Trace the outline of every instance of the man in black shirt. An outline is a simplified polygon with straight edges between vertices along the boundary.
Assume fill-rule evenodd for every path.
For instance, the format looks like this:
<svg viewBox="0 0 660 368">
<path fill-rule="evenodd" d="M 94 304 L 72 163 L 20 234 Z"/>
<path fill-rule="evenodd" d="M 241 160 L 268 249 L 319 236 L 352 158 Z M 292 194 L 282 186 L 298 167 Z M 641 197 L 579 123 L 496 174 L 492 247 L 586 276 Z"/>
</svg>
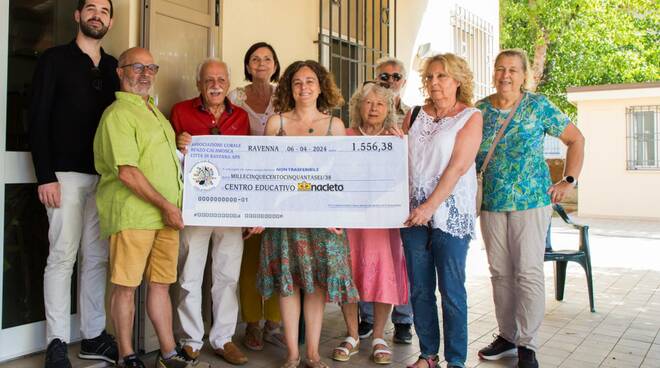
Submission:
<svg viewBox="0 0 660 368">
<path fill-rule="evenodd" d="M 105 297 L 108 248 L 106 239 L 100 239 L 98 214 L 96 209 L 95 194 L 98 176 L 94 168 L 92 142 L 103 110 L 114 101 L 114 92 L 118 90 L 117 60 L 103 51 L 100 42 L 112 25 L 113 6 L 111 0 L 79 0 L 74 17 L 79 26 L 76 37 L 71 43 L 46 50 L 38 61 L 33 80 L 33 97 L 30 112 L 30 142 L 37 181 L 39 199 L 45 205 L 49 220 L 49 254 L 44 274 L 44 298 L 47 327 L 47 347 L 45 368 L 71 368 L 66 345 L 70 341 L 71 277 L 78 250 L 83 254 L 80 269 L 80 309 L 82 342 L 79 357 L 86 359 L 101 359 L 115 364 L 118 354 L 114 338 L 105 332 Z"/>
</svg>

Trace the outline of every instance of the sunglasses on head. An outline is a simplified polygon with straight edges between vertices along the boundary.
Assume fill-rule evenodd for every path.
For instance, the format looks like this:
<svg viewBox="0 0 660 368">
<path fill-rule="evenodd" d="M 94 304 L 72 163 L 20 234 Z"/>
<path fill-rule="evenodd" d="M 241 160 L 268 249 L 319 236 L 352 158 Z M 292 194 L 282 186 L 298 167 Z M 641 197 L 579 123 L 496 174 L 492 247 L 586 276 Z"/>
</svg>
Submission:
<svg viewBox="0 0 660 368">
<path fill-rule="evenodd" d="M 363 83 L 363 87 L 369 84 L 374 84 L 384 88 L 389 89 L 390 87 L 390 85 L 381 81 L 368 80 L 364 82 Z"/>
<path fill-rule="evenodd" d="M 391 74 L 383 72 L 378 75 L 378 78 L 383 81 L 387 82 L 391 77 L 393 81 L 399 81 L 403 78 L 402 74 L 398 73 L 393 73 Z"/>
</svg>

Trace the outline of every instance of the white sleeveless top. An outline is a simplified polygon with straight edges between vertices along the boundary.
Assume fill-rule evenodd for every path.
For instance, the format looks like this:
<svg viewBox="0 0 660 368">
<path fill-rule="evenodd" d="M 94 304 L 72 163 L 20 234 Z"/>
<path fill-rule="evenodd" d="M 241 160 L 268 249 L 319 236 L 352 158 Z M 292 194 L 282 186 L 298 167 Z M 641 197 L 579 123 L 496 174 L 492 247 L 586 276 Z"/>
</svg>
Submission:
<svg viewBox="0 0 660 368">
<path fill-rule="evenodd" d="M 444 118 L 437 122 L 433 122 L 433 118 L 427 114 L 421 108 L 409 132 L 409 168 L 410 206 L 412 210 L 425 202 L 435 189 L 450 160 L 458 132 L 474 113 L 481 113 L 477 108 L 468 107 L 455 116 Z M 459 238 L 467 236 L 473 237 L 476 217 L 476 196 L 477 188 L 476 167 L 474 162 L 466 173 L 459 179 L 452 192 L 445 201 L 441 204 L 433 215 L 429 225 Z"/>
<path fill-rule="evenodd" d="M 247 97 L 244 86 L 237 88 L 230 92 L 227 96 L 232 103 L 244 109 L 248 114 L 250 126 L 250 135 L 257 135 L 259 136 L 264 135 L 265 125 L 270 116 L 274 115 L 273 98 L 275 87 L 271 86 L 272 94 L 265 112 L 263 113 L 255 113 L 246 102 Z"/>
</svg>

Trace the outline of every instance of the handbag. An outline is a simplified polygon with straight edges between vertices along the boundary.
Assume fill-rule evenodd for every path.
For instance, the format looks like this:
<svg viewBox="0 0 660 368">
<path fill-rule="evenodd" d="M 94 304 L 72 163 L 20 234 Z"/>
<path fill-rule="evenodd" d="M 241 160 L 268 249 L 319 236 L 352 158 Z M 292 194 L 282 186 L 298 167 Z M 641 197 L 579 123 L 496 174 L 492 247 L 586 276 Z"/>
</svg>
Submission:
<svg viewBox="0 0 660 368">
<path fill-rule="evenodd" d="M 515 104 L 513 105 L 509 114 L 499 130 L 492 143 L 481 167 L 477 173 L 477 182 L 476 205 L 476 214 L 477 218 L 480 214 L 483 197 L 483 175 L 493 154 L 494 150 L 496 146 L 499 142 L 503 135 L 505 130 L 509 123 L 512 119 L 524 95 L 521 95 L 517 100 Z"/>
</svg>

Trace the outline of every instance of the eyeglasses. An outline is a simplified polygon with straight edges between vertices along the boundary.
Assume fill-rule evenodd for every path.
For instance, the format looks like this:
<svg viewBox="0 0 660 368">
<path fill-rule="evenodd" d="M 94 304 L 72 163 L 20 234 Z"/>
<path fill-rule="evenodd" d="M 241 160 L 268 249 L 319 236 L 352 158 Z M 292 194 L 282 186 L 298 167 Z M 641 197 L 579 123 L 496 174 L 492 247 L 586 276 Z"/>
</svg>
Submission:
<svg viewBox="0 0 660 368">
<path fill-rule="evenodd" d="M 145 65 L 141 63 L 131 63 L 133 64 L 128 64 L 121 66 L 120 67 L 120 68 L 131 67 L 133 72 L 137 74 L 142 74 L 145 70 L 145 68 L 150 72 L 153 74 L 157 73 L 159 69 L 159 65 L 155 64 L 151 64 Z"/>
<path fill-rule="evenodd" d="M 99 68 L 97 67 L 92 67 L 90 72 L 91 74 L 92 79 L 91 83 L 93 88 L 97 91 L 101 91 L 103 86 L 102 74 Z"/>
<path fill-rule="evenodd" d="M 374 84 L 384 88 L 389 89 L 390 87 L 390 85 L 381 81 L 367 80 L 368 81 L 364 81 L 362 85 L 363 87 L 369 84 Z"/>
<path fill-rule="evenodd" d="M 383 81 L 387 82 L 391 77 L 393 80 L 394 81 L 400 81 L 403 77 L 403 75 L 399 73 L 393 73 L 391 74 L 383 72 L 378 75 L 378 78 Z"/>
</svg>

